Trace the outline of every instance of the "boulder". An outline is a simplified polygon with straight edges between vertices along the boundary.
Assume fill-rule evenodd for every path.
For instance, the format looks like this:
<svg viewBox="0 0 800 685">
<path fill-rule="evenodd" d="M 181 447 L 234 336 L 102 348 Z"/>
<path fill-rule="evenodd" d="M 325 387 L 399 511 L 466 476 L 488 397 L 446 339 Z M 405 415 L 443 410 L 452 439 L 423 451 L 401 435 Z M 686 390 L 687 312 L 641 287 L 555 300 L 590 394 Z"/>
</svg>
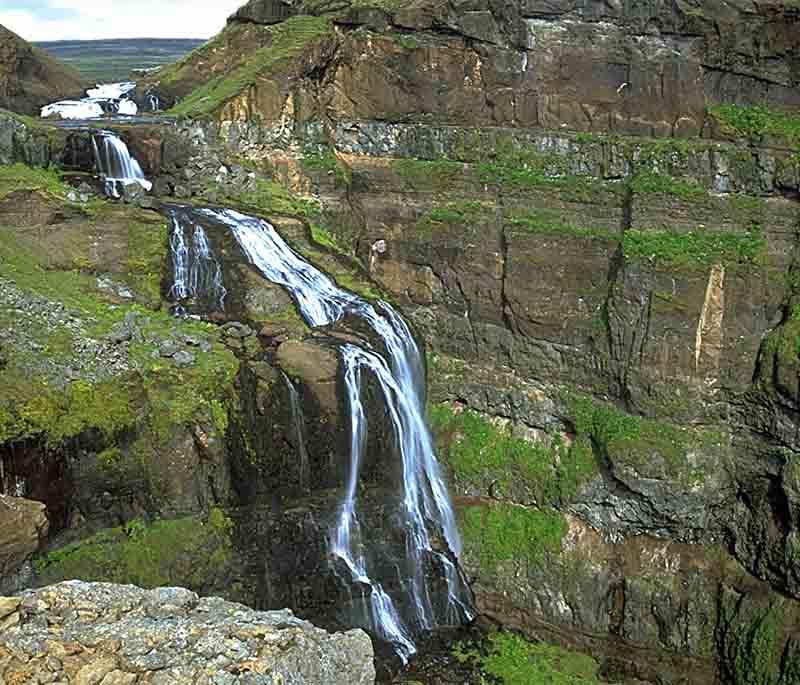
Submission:
<svg viewBox="0 0 800 685">
<path fill-rule="evenodd" d="M 15 576 L 38 549 L 41 541 L 48 532 L 48 521 L 45 504 L 25 499 L 0 495 L 0 590 L 13 585 Z"/>
<path fill-rule="evenodd" d="M 372 645 L 367 635 L 359 630 L 331 634 L 295 617 L 289 610 L 260 612 L 216 598 L 199 598 L 195 593 L 181 588 L 163 588 L 147 591 L 134 586 L 71 581 L 24 593 L 18 598 L 0 599 L 0 616 L 4 610 L 14 621 L 0 635 L 0 682 L 72 682 L 78 684 L 170 683 L 176 685 L 223 683 L 247 683 L 269 685 L 295 682 L 310 685 L 367 685 L 375 682 Z M 12 652 L 14 659 L 2 658 Z"/>
</svg>

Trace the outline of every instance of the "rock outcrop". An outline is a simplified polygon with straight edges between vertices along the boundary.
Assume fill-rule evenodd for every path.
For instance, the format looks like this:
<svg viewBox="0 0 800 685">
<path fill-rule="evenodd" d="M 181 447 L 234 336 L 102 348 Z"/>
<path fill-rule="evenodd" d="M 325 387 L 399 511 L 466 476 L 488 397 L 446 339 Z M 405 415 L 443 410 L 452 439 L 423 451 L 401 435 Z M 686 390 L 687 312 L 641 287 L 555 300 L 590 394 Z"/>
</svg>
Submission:
<svg viewBox="0 0 800 685">
<path fill-rule="evenodd" d="M 55 101 L 68 97 L 77 97 L 82 91 L 83 80 L 76 70 L 62 63 L 44 51 L 34 47 L 5 27 L 0 26 L 0 108 L 6 109 L 23 114 L 38 115 L 40 107 Z"/>
<path fill-rule="evenodd" d="M 31 569 L 26 567 L 31 558 L 39 549 L 46 538 L 49 524 L 45 507 L 42 503 L 19 498 L 0 495 L 0 592 L 7 592 L 20 586 L 32 576 Z"/>
<path fill-rule="evenodd" d="M 216 598 L 202 598 L 183 588 L 163 588 L 147 591 L 128 585 L 95 584 L 72 581 L 0 599 L 0 677 L 6 683 L 63 682 L 113 685 L 242 683 L 272 685 L 297 682 L 312 685 L 370 685 L 375 682 L 372 648 L 368 635 L 358 630 L 333 635 L 295 617 L 290 611 L 259 612 Z"/>
</svg>

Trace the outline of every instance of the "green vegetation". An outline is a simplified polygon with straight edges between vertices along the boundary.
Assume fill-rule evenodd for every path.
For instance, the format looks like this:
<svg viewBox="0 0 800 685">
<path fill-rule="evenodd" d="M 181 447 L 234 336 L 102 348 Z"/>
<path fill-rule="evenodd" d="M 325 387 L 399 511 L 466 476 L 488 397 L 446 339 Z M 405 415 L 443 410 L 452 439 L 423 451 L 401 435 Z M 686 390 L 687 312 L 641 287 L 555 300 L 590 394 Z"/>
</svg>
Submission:
<svg viewBox="0 0 800 685">
<path fill-rule="evenodd" d="M 468 506 L 460 512 L 466 552 L 476 557 L 485 571 L 491 573 L 503 562 L 517 561 L 527 564 L 540 564 L 548 554 L 556 554 L 560 551 L 563 538 L 567 532 L 567 524 L 562 514 L 552 509 L 539 510 L 506 503 Z"/>
<path fill-rule="evenodd" d="M 717 120 L 725 133 L 751 138 L 759 138 L 763 136 L 774 136 L 783 138 L 794 144 L 800 143 L 800 114 L 791 113 L 770 109 L 761 105 L 745 106 L 733 104 L 725 104 L 709 107 L 709 113 Z"/>
<path fill-rule="evenodd" d="M 523 497 L 532 498 L 539 504 L 556 504 L 568 500 L 582 484 L 597 474 L 597 466 L 588 439 L 578 439 L 568 447 L 558 436 L 549 443 L 535 443 L 513 436 L 511 425 L 500 425 L 471 410 L 455 413 L 449 404 L 431 406 L 429 412 L 432 427 L 442 454 L 454 472 L 457 480 L 485 489 L 492 484 L 499 486 L 501 492 L 512 490 Z"/>
<path fill-rule="evenodd" d="M 147 588 L 166 586 L 183 586 L 198 591 L 213 584 L 213 580 L 225 577 L 232 550 L 231 535 L 233 524 L 221 510 L 213 509 L 205 521 L 192 517 L 173 520 L 161 520 L 148 525 L 138 520 L 128 523 L 125 527 L 106 530 L 88 539 L 54 551 L 36 561 L 36 569 L 43 583 L 48 584 L 67 579 L 79 578 L 83 580 L 134 584 Z"/>
<path fill-rule="evenodd" d="M 697 201 L 707 197 L 706 190 L 696 182 L 650 171 L 640 171 L 631 179 L 630 186 L 634 193 L 641 194 L 660 194 L 669 195 L 687 201 Z"/>
<path fill-rule="evenodd" d="M 0 401 L 0 444 L 13 439 L 17 440 L 44 434 L 48 445 L 53 447 L 68 439 L 89 431 L 98 431 L 104 438 L 109 439 L 133 425 L 136 419 L 128 383 L 118 379 L 113 382 L 90 383 L 83 381 L 75 381 L 62 390 L 55 389 L 42 379 L 32 378 L 12 362 L 0 372 L 3 391 Z"/>
<path fill-rule="evenodd" d="M 446 159 L 432 160 L 399 159 L 392 162 L 392 169 L 411 187 L 417 189 L 429 189 L 440 191 L 451 189 L 465 175 L 465 167 L 463 163 Z"/>
<path fill-rule="evenodd" d="M 56 170 L 31 167 L 20 163 L 8 166 L 0 166 L 0 200 L 15 191 L 26 190 L 39 192 L 46 196 L 65 202 L 69 188 L 61 179 L 60 175 Z"/>
<path fill-rule="evenodd" d="M 715 432 L 681 427 L 629 414 L 610 404 L 601 403 L 582 395 L 568 394 L 565 398 L 566 409 L 578 437 L 589 439 L 616 464 L 632 466 L 646 476 L 675 478 L 689 486 L 703 481 L 703 466 L 691 463 L 688 457 L 691 452 L 705 450 L 719 446 L 724 436 Z"/>
<path fill-rule="evenodd" d="M 319 213 L 319 206 L 315 201 L 296 197 L 281 184 L 257 177 L 255 190 L 249 191 L 243 191 L 238 193 L 228 192 L 219 198 L 219 202 L 241 206 L 254 212 L 267 215 L 275 214 L 308 218 Z"/>
<path fill-rule="evenodd" d="M 566 235 L 571 237 L 590 238 L 604 240 L 617 240 L 617 231 L 606 228 L 578 225 L 563 218 L 563 214 L 555 210 L 547 209 L 530 209 L 525 212 L 512 215 L 508 220 L 510 227 L 515 230 L 532 234 Z"/>
<path fill-rule="evenodd" d="M 128 226 L 128 255 L 126 264 L 127 270 L 126 281 L 133 291 L 154 308 L 159 306 L 161 298 L 161 276 L 166 254 L 166 248 L 169 230 L 167 224 L 159 217 L 154 217 L 146 221 L 131 221 Z"/>
<path fill-rule="evenodd" d="M 603 201 L 608 193 L 615 195 L 618 190 L 616 186 L 604 182 L 591 175 L 576 174 L 571 171 L 571 156 L 554 153 L 541 153 L 530 146 L 510 141 L 500 141 L 487 157 L 481 160 L 476 167 L 480 182 L 492 184 L 504 189 L 548 188 L 559 191 L 566 200 L 579 202 L 592 203 Z"/>
<path fill-rule="evenodd" d="M 489 636 L 487 644 L 476 649 L 459 643 L 454 649 L 454 654 L 459 661 L 476 663 L 483 672 L 502 685 L 600 685 L 597 676 L 600 667 L 595 660 L 586 655 L 566 650 L 556 646 L 530 642 L 515 634 L 506 632 L 498 632 Z"/>
<path fill-rule="evenodd" d="M 497 207 L 491 203 L 472 200 L 458 200 L 432 207 L 417 224 L 418 228 L 425 231 L 429 231 L 456 225 L 474 231 L 479 230 L 487 221 L 493 219 Z"/>
<path fill-rule="evenodd" d="M 310 152 L 305 153 L 303 159 L 303 164 L 306 169 L 314 171 L 322 171 L 332 174 L 337 187 L 349 187 L 352 183 L 352 171 L 348 165 L 342 160 L 338 156 L 332 147 L 326 147 Z"/>
<path fill-rule="evenodd" d="M 347 251 L 337 242 L 336 237 L 321 225 L 312 222 L 310 225 L 312 239 L 319 245 L 326 247 L 340 254 L 347 255 Z"/>
<path fill-rule="evenodd" d="M 766 250 L 766 242 L 757 230 L 751 231 L 741 234 L 726 232 L 701 230 L 685 232 L 637 230 L 631 229 L 623 234 L 623 248 L 625 256 L 632 259 L 648 259 L 660 265 L 683 267 L 707 266 L 717 263 L 729 265 L 743 264 L 747 265 L 760 263 L 764 258 Z"/>
<path fill-rule="evenodd" d="M 781 636 L 785 619 L 786 606 L 783 601 L 777 600 L 768 607 L 762 608 L 743 606 L 726 637 L 726 651 L 731 661 L 734 685 L 776 685 L 779 676 L 780 650 L 782 643 Z"/>
<path fill-rule="evenodd" d="M 325 35 L 330 29 L 329 21 L 324 17 L 296 16 L 268 28 L 270 35 L 270 44 L 248 55 L 248 59 L 228 73 L 218 76 L 196 90 L 172 108 L 169 113 L 177 116 L 200 117 L 207 116 L 215 112 L 225 103 L 290 60 L 300 56 L 305 48 L 313 41 Z"/>
</svg>

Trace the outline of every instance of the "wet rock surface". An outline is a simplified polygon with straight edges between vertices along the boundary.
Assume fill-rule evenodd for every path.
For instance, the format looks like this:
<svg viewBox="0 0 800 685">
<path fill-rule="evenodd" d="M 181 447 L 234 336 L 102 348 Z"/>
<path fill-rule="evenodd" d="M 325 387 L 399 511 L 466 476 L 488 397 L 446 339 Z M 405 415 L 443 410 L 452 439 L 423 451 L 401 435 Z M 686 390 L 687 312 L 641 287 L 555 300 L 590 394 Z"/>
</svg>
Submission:
<svg viewBox="0 0 800 685">
<path fill-rule="evenodd" d="M 15 598 L 0 598 L 0 675 L 8 682 L 60 682 L 121 684 L 148 683 L 245 683 L 269 685 L 292 682 L 325 685 L 367 685 L 375 682 L 371 641 L 362 631 L 331 634 L 295 617 L 290 611 L 260 612 L 216 598 L 199 598 L 195 593 L 177 587 L 146 591 L 135 587 L 74 581 L 26 592 Z"/>
</svg>

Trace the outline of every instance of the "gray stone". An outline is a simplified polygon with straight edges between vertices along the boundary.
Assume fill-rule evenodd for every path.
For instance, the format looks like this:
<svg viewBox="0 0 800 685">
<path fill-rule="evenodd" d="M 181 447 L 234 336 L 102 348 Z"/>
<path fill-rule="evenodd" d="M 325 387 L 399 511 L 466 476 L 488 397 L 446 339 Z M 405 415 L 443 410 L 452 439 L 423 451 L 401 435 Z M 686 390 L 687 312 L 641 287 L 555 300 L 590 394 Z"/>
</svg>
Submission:
<svg viewBox="0 0 800 685">
<path fill-rule="evenodd" d="M 5 648 L 19 657 L 11 662 L 0 661 L 0 682 L 72 682 L 84 685 L 131 685 L 139 673 L 139 682 L 190 685 L 201 682 L 215 683 L 275 685 L 289 683 L 312 685 L 369 685 L 375 682 L 372 645 L 367 635 L 359 630 L 331 634 L 293 616 L 289 610 L 260 612 L 217 598 L 200 598 L 194 593 L 181 588 L 161 588 L 149 591 L 132 586 L 72 581 L 24 593 L 13 601 L 24 605 L 20 623 L 0 633 L 0 654 Z M 57 656 L 68 655 L 72 676 Z M 34 668 L 34 674 L 17 670 L 25 663 Z"/>
</svg>

